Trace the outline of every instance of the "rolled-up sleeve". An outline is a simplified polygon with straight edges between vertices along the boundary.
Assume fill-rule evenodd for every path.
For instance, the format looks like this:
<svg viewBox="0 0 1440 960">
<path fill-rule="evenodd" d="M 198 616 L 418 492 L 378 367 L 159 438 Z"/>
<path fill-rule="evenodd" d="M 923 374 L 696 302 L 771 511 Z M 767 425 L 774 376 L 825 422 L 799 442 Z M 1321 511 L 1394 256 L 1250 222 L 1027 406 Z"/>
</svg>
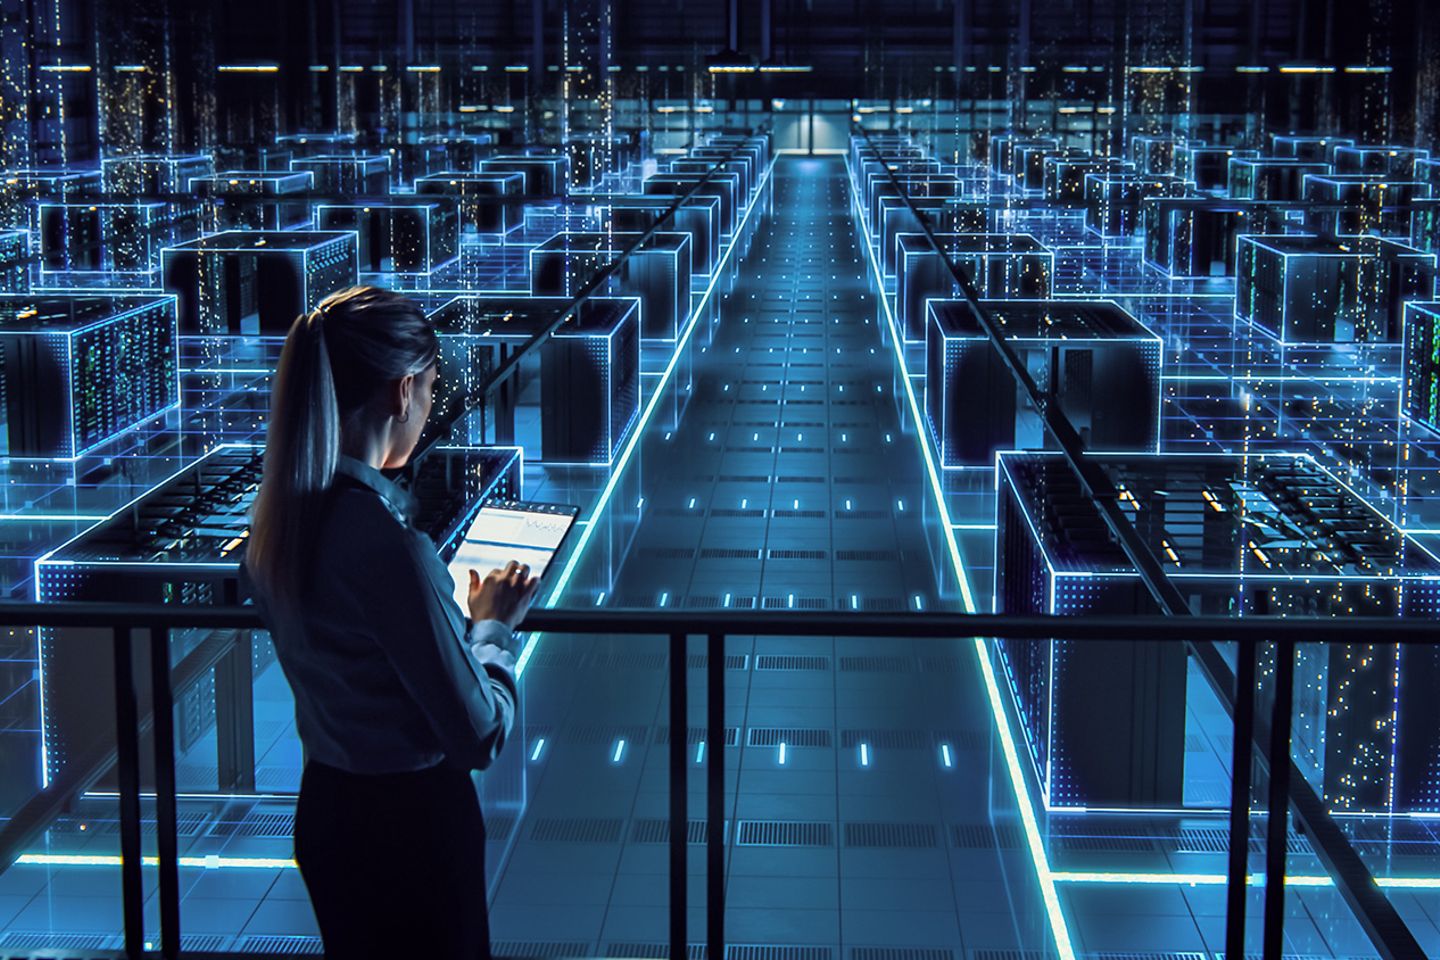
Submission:
<svg viewBox="0 0 1440 960">
<path fill-rule="evenodd" d="M 451 762 L 474 769 L 486 769 L 499 753 L 513 724 L 517 694 L 512 658 L 508 667 L 499 659 L 487 663 L 473 651 L 477 643 L 503 651 L 510 632 L 493 620 L 470 626 L 452 597 L 452 582 L 431 541 L 422 534 L 406 528 L 390 560 L 372 571 L 377 580 L 367 612 L 374 634 L 407 691 L 419 705 Z"/>
</svg>

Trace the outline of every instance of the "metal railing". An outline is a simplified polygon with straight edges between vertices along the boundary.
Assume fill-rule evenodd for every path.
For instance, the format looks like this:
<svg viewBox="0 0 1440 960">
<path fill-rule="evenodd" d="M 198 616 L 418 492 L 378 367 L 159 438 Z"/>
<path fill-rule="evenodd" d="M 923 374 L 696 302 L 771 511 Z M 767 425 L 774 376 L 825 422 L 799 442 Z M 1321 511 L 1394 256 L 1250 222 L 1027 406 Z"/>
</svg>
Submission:
<svg viewBox="0 0 1440 960">
<path fill-rule="evenodd" d="M 725 744 L 725 641 L 728 636 L 891 638 L 934 641 L 979 638 L 1014 640 L 1122 641 L 1194 644 L 1222 639 L 1237 643 L 1240 667 L 1232 694 L 1236 703 L 1254 705 L 1257 692 L 1255 659 L 1260 643 L 1275 642 L 1279 653 L 1269 729 L 1277 756 L 1289 756 L 1291 699 L 1284 684 L 1293 678 L 1294 653 L 1299 644 L 1352 641 L 1363 635 L 1367 644 L 1437 645 L 1434 625 L 1426 621 L 1371 617 L 1306 620 L 1291 617 L 1023 616 L 935 613 L 660 611 L 550 609 L 532 611 L 520 628 L 526 632 L 604 636 L 667 637 L 669 644 L 669 956 L 688 957 L 688 738 L 678 732 L 688 729 L 687 641 L 694 636 L 706 637 L 706 743 Z M 264 628 L 254 607 L 182 607 L 163 605 L 0 602 L 0 627 L 99 628 L 111 630 L 115 672 L 120 858 L 125 956 L 146 957 L 141 852 L 141 735 L 148 723 L 154 745 L 160 957 L 179 957 L 181 940 L 174 706 L 177 688 L 168 639 L 173 629 L 247 630 Z M 706 751 L 706 955 L 725 957 L 725 750 Z M 31 817 L 0 829 L 0 863 L 7 867 L 48 824 Z M 1249 781 L 1236 775 L 1231 790 L 1244 789 L 1244 820 L 1230 823 L 1229 852 L 1249 871 Z M 150 712 L 142 714 L 132 657 L 136 630 L 149 630 Z M 1270 830 L 1265 859 L 1264 890 L 1283 890 L 1287 833 Z M 1389 928 L 1377 945 L 1385 957 L 1424 958 L 1407 927 Z M 1284 822 L 1287 784 L 1272 781 L 1267 807 L 1271 825 Z M 1235 739 L 1243 738 L 1241 712 L 1234 716 Z M 1280 959 L 1267 937 L 1264 960 Z M 188 684 L 199 679 L 190 669 Z"/>
<path fill-rule="evenodd" d="M 1262 936 L 1265 960 L 1281 957 L 1285 914 L 1283 869 L 1291 804 L 1298 824 L 1310 834 L 1314 849 L 1372 942 L 1386 959 L 1424 956 L 1415 939 L 1393 905 L 1377 888 L 1368 869 L 1290 756 L 1290 682 L 1293 678 L 1293 639 L 1283 639 L 1277 660 L 1277 702 L 1283 699 L 1286 707 L 1270 724 L 1255 716 L 1252 703 L 1236 693 L 1254 687 L 1255 649 L 1242 643 L 1235 675 L 1212 640 L 1200 634 L 1186 643 L 1206 680 L 1236 724 L 1232 761 L 1233 786 L 1230 811 L 1231 851 L 1227 873 L 1226 956 L 1232 960 L 1244 959 L 1247 869 L 1244 853 L 1234 842 L 1238 830 L 1248 823 L 1252 755 L 1270 775 L 1266 848 L 1268 880 L 1273 866 L 1276 883 L 1265 886 Z M 1119 491 L 1099 463 L 1088 458 L 1083 439 L 1057 403 L 1050 402 L 999 325 L 985 308 L 973 279 L 940 242 L 926 212 L 917 204 L 863 124 L 851 124 L 886 170 L 888 181 L 915 219 L 923 236 L 948 271 L 969 313 L 1034 410 L 1111 536 L 1139 577 L 1157 608 L 1171 618 L 1169 630 L 1195 617 L 1185 597 L 1166 574 L 1164 567 L 1121 507 Z"/>
</svg>

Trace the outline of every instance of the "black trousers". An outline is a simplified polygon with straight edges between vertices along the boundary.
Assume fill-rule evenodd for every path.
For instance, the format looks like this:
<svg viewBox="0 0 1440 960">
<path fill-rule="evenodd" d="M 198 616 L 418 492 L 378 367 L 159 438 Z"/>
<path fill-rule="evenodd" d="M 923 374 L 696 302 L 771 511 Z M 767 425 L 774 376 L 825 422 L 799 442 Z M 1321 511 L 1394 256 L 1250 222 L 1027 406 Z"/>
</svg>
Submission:
<svg viewBox="0 0 1440 960">
<path fill-rule="evenodd" d="M 326 956 L 332 960 L 363 960 L 411 956 L 437 960 L 490 960 L 485 874 L 485 832 L 479 804 L 468 772 L 441 766 L 413 773 L 360 776 L 312 761 L 304 767 L 296 815 L 295 855 L 318 921 Z"/>
</svg>

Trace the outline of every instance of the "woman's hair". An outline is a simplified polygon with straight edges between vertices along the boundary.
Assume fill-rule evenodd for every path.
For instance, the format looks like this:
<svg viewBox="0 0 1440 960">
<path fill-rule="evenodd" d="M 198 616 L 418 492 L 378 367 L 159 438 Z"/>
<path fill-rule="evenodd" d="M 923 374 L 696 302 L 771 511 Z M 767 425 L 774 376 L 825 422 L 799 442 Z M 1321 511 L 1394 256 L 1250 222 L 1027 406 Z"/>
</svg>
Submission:
<svg viewBox="0 0 1440 960">
<path fill-rule="evenodd" d="M 356 419 L 387 382 L 418 374 L 437 361 L 438 341 L 433 327 L 416 302 L 393 292 L 371 286 L 357 286 L 329 295 L 313 310 L 298 317 L 286 337 L 274 382 L 261 485 L 254 505 L 246 561 L 250 574 L 271 599 L 282 602 L 296 599 L 305 585 L 319 505 L 332 484 L 341 447 L 341 428 Z"/>
</svg>

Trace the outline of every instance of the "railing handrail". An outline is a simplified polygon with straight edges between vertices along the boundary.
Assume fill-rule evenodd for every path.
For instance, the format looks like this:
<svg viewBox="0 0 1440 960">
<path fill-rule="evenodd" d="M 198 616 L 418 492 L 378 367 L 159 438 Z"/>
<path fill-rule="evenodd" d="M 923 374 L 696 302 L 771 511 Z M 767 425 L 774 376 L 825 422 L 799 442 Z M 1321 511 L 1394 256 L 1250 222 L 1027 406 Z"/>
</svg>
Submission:
<svg viewBox="0 0 1440 960">
<path fill-rule="evenodd" d="M 1157 615 L 1130 616 L 969 614 L 957 612 L 791 611 L 717 609 L 557 608 L 531 610 L 518 628 L 522 632 L 669 636 L 677 633 L 741 635 L 819 636 L 921 639 L 1061 639 L 1072 641 L 1190 642 L 1197 641 L 1288 641 L 1298 643 L 1350 642 L 1440 645 L 1440 632 L 1432 620 L 1395 617 L 1312 618 L 1260 615 L 1234 618 L 1212 614 L 1179 618 Z M 264 628 L 259 611 L 255 606 L 186 606 L 113 602 L 64 601 L 60 602 L 0 601 L 0 626 L 70 627 Z"/>
</svg>

